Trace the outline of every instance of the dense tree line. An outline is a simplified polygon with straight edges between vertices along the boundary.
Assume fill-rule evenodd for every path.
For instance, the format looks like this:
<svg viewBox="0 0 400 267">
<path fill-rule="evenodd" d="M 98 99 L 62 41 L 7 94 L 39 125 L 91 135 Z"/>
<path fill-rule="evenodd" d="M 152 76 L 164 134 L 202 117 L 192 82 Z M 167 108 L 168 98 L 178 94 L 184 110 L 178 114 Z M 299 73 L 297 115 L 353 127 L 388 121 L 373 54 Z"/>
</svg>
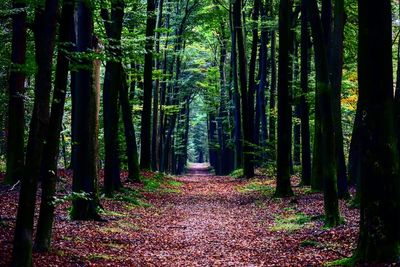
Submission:
<svg viewBox="0 0 400 267">
<path fill-rule="evenodd" d="M 8 91 L 1 92 L 0 152 L 6 157 L 6 183 L 21 183 L 12 262 L 14 266 L 32 266 L 32 249 L 45 252 L 50 249 L 58 168 L 71 168 L 73 172 L 73 196 L 71 218 L 75 220 L 100 220 L 99 169 L 104 168 L 104 182 L 101 188 L 108 197 L 123 187 L 121 169 L 128 169 L 128 181 L 140 183 L 140 169 L 183 174 L 189 161 L 209 161 L 217 175 L 227 175 L 240 169 L 246 179 L 254 177 L 256 170 L 264 168 L 276 170 L 276 197 L 292 197 L 291 176 L 296 173 L 301 175 L 301 184 L 324 194 L 325 225 L 333 228 L 342 223 L 339 208 L 339 199 L 350 199 L 349 184 L 358 187 L 353 203 L 361 209 L 360 234 L 354 260 L 361 262 L 396 260 L 399 254 L 399 134 L 400 67 L 397 67 L 397 86 L 393 88 L 393 57 L 400 49 L 400 43 L 392 32 L 400 30 L 392 26 L 398 5 L 388 0 L 375 1 L 311 0 L 149 0 L 145 1 L 135 0 L 54 0 L 32 1 L 12 0 L 1 3 L 0 24 L 5 28 L 0 34 L 9 39 L 6 48 L 0 52 L 8 60 L 0 59 L 0 86 Z M 39 184 L 41 188 L 40 214 L 34 241 L 33 231 L 36 196 Z"/>
</svg>

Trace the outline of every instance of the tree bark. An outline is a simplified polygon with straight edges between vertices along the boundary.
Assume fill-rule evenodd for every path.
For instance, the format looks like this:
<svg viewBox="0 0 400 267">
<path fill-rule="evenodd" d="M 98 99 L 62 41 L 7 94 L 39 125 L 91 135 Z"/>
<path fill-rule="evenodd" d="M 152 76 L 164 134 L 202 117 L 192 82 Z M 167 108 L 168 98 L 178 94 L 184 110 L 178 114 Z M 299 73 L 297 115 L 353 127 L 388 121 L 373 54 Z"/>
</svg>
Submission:
<svg viewBox="0 0 400 267">
<path fill-rule="evenodd" d="M 142 169 L 151 169 L 151 114 L 153 79 L 153 65 L 154 35 L 154 30 L 156 25 L 155 8 L 155 0 L 147 0 L 147 10 L 146 33 L 146 40 L 145 51 L 146 49 L 144 68 L 144 87 L 143 106 L 141 124 L 141 142 L 140 165 Z"/>
<path fill-rule="evenodd" d="M 75 137 L 73 171 L 73 184 L 72 188 L 74 193 L 84 193 L 86 197 L 78 197 L 72 201 L 71 219 L 75 220 L 98 220 L 99 216 L 97 209 L 99 205 L 98 192 L 98 168 L 97 164 L 98 146 L 98 124 L 99 98 L 98 85 L 93 76 L 97 76 L 98 61 L 94 73 L 93 60 L 86 58 L 80 60 L 78 69 L 72 72 L 73 76 L 71 86 L 73 97 L 73 117 L 72 126 Z M 88 2 L 84 0 L 77 0 L 74 17 L 75 23 L 76 52 L 81 53 L 85 53 L 89 52 L 94 48 L 93 41 L 93 19 L 92 8 Z"/>
<path fill-rule="evenodd" d="M 360 263 L 369 262 L 398 262 L 399 250 L 399 201 L 399 155 L 394 125 L 392 54 L 392 30 L 391 1 L 387 0 L 378 1 L 368 0 L 358 1 L 359 25 L 358 69 L 359 87 L 359 101 L 362 113 L 362 121 L 360 128 L 361 161 L 360 176 L 361 201 L 360 218 L 360 231 L 357 248 L 354 254 L 355 260 Z"/>
<path fill-rule="evenodd" d="M 29 136 L 26 155 L 26 163 L 21 184 L 20 194 L 17 215 L 15 230 L 12 260 L 12 266 L 32 266 L 32 241 L 34 214 L 36 201 L 37 184 L 40 174 L 43 151 L 49 120 L 49 106 L 52 81 L 51 80 L 52 61 L 54 49 L 54 43 L 56 28 L 56 17 L 58 6 L 58 0 L 47 0 L 44 6 L 37 6 L 35 12 L 34 32 L 35 36 L 35 57 L 38 68 L 35 78 L 35 94 L 34 107 L 31 120 Z"/>
<path fill-rule="evenodd" d="M 55 206 L 53 202 L 56 190 L 57 170 L 60 141 L 60 134 L 63 127 L 62 123 L 64 111 L 64 107 L 68 82 L 69 62 L 69 54 L 72 50 L 71 44 L 73 41 L 73 0 L 64 0 L 62 10 L 59 32 L 59 43 L 54 91 L 49 124 L 49 130 L 47 134 L 47 141 L 44 146 L 44 150 L 42 162 L 43 177 L 42 178 L 42 190 L 40 210 L 35 242 L 35 249 L 39 251 L 49 251 L 51 244 L 51 240 Z"/>
<path fill-rule="evenodd" d="M 26 61 L 27 33 L 27 13 L 25 9 L 27 7 L 25 2 L 16 0 L 13 0 L 12 8 L 19 11 L 12 16 L 12 40 L 11 63 L 9 82 L 8 120 L 7 155 L 6 172 L 5 183 L 12 183 L 22 178 L 24 165 L 24 141 L 25 113 L 24 105 L 25 83 L 25 73 L 24 69 Z"/>
<path fill-rule="evenodd" d="M 311 185 L 311 160 L 310 137 L 309 109 L 309 105 L 307 100 L 307 96 L 309 89 L 309 55 L 310 43 L 308 25 L 308 16 L 307 11 L 306 0 L 302 0 L 301 7 L 301 75 L 301 89 L 300 106 L 301 128 L 301 153 L 302 171 L 302 175 L 301 180 L 303 185 Z"/>
<path fill-rule="evenodd" d="M 121 65 L 122 57 L 121 39 L 124 10 L 125 5 L 124 0 L 113 0 L 111 3 L 111 17 L 107 9 L 102 8 L 101 13 L 105 26 L 108 42 L 106 47 L 108 59 L 106 65 L 103 89 L 103 106 L 105 155 L 104 178 L 104 191 L 107 196 L 112 196 L 114 190 L 119 190 L 122 186 L 120 175 L 118 144 L 118 120 L 119 116 L 118 93 L 122 85 L 122 69 Z"/>
<path fill-rule="evenodd" d="M 291 23 L 290 22 L 291 4 L 289 0 L 281 0 L 279 7 L 279 55 L 278 94 L 278 137 L 277 160 L 277 185 L 275 193 L 275 197 L 285 197 L 293 195 L 293 193 L 290 182 L 290 150 L 292 142 L 291 133 L 291 107 L 289 81 L 291 80 L 290 75 L 290 70 L 289 45 L 291 40 L 290 27 Z"/>
<path fill-rule="evenodd" d="M 332 103 L 332 91 L 329 79 L 328 54 L 326 45 L 324 41 L 322 23 L 319 16 L 318 6 L 316 0 L 307 0 L 308 8 L 314 43 L 316 78 L 317 83 L 316 94 L 318 101 L 320 116 L 321 137 L 320 152 L 317 156 L 321 158 L 321 162 L 323 163 L 322 170 L 324 197 L 325 223 L 326 227 L 333 227 L 340 224 L 340 219 L 337 188 L 337 176 L 334 125 Z"/>
</svg>

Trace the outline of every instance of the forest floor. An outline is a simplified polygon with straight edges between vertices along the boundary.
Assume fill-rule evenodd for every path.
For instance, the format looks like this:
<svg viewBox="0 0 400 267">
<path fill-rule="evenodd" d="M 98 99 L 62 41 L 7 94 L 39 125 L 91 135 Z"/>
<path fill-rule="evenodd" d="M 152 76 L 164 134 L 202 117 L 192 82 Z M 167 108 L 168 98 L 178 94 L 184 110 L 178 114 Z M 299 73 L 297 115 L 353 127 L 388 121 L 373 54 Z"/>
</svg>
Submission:
<svg viewBox="0 0 400 267">
<path fill-rule="evenodd" d="M 340 203 L 344 224 L 332 229 L 324 229 L 323 224 L 323 196 L 319 193 L 312 193 L 308 187 L 298 187 L 299 180 L 294 176 L 292 180 L 295 193 L 294 197 L 283 199 L 272 198 L 275 186 L 274 179 L 261 176 L 250 181 L 209 175 L 207 165 L 192 165 L 187 175 L 176 177 L 163 177 L 149 173 L 145 174 L 144 185 L 134 184 L 126 184 L 126 189 L 111 199 L 102 198 L 103 209 L 102 216 L 105 220 L 100 222 L 71 221 L 68 216 L 69 201 L 65 201 L 57 206 L 52 247 L 49 253 L 34 253 L 34 266 L 231 266 L 320 266 L 328 262 L 350 256 L 355 246 L 358 230 L 358 209 L 348 209 L 348 204 L 344 201 Z M 5 266 L 9 264 L 11 256 L 13 231 L 18 197 L 18 188 L 0 185 L 0 266 Z M 60 171 L 61 179 L 58 190 L 58 197 L 61 201 L 70 191 L 71 173 L 67 171 Z"/>
</svg>

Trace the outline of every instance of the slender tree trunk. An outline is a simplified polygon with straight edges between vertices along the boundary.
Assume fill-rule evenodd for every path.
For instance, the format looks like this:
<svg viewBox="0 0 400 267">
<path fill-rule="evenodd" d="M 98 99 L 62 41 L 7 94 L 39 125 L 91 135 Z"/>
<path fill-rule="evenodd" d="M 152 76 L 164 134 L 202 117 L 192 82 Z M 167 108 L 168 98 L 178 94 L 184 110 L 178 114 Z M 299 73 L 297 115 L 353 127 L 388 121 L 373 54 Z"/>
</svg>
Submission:
<svg viewBox="0 0 400 267">
<path fill-rule="evenodd" d="M 242 140 L 241 108 L 238 80 L 238 72 L 237 49 L 236 51 L 237 43 L 237 38 L 235 30 L 234 22 L 234 15 L 231 11 L 230 21 L 231 25 L 231 44 L 232 42 L 231 51 L 231 59 L 233 91 L 232 97 L 233 95 L 234 111 L 234 132 L 235 154 L 235 161 L 234 168 L 237 169 L 241 168 L 243 165 L 243 153 Z"/>
<path fill-rule="evenodd" d="M 252 149 L 254 125 L 254 91 L 255 83 L 254 79 L 257 50 L 258 36 L 258 30 L 253 30 L 253 47 L 252 58 L 250 62 L 250 72 L 252 82 L 248 83 L 252 86 L 251 90 L 248 89 L 247 67 L 247 62 L 245 44 L 245 39 L 242 18 L 242 7 L 243 5 L 242 0 L 236 0 L 234 4 L 234 23 L 237 41 L 239 73 L 239 83 L 241 99 L 243 107 L 242 112 L 243 138 L 243 163 L 244 175 L 249 178 L 254 176 L 254 170 L 252 153 Z M 258 19 L 259 10 L 258 5 L 259 1 L 257 0 L 255 10 L 252 17 Z"/>
<path fill-rule="evenodd" d="M 128 169 L 129 173 L 128 175 L 128 179 L 133 182 L 140 182 L 140 173 L 138 152 L 134 125 L 132 120 L 133 116 L 132 111 L 132 106 L 129 100 L 129 93 L 127 79 L 126 74 L 122 68 L 121 72 L 123 76 L 122 79 L 122 86 L 120 87 L 119 98 L 121 106 L 123 122 L 124 122 L 124 129 L 126 144 L 126 150 L 128 161 Z"/>
<path fill-rule="evenodd" d="M 141 125 L 141 144 L 140 167 L 143 169 L 151 169 L 151 112 L 153 85 L 152 79 L 153 67 L 154 32 L 156 24 L 155 9 L 155 0 L 147 0 L 147 10 L 146 33 L 146 43 L 145 48 L 146 50 L 144 68 L 144 88 L 143 105 Z"/>
<path fill-rule="evenodd" d="M 348 180 L 344 155 L 343 138 L 341 104 L 342 71 L 343 67 L 343 47 L 344 31 L 345 19 L 344 0 L 334 0 L 334 26 L 331 50 L 331 80 L 333 95 L 333 109 L 335 137 L 335 144 L 337 159 L 338 194 L 339 198 L 349 198 L 348 185 Z"/>
<path fill-rule="evenodd" d="M 277 79 L 276 56 L 276 32 L 272 30 L 271 35 L 271 84 L 269 104 L 269 132 L 270 154 L 272 159 L 275 159 L 276 145 L 276 129 L 277 111 L 276 107 L 277 83 Z"/>
<path fill-rule="evenodd" d="M 27 21 L 26 3 L 23 1 L 13 0 L 12 8 L 18 11 L 12 17 L 12 40 L 11 63 L 9 83 L 8 121 L 7 153 L 6 174 L 5 179 L 6 183 L 12 183 L 22 178 L 24 165 L 24 129 L 25 125 L 24 112 L 25 77 L 24 66 L 26 62 L 27 30 L 26 19 Z"/>
<path fill-rule="evenodd" d="M 58 160 L 60 141 L 60 134 L 63 127 L 62 123 L 64 111 L 64 107 L 68 81 L 69 63 L 69 57 L 68 53 L 72 51 L 71 43 L 73 42 L 73 12 L 74 8 L 72 0 L 64 0 L 62 10 L 59 33 L 59 43 L 55 82 L 49 125 L 49 130 L 47 134 L 47 141 L 44 147 L 42 163 L 43 176 L 42 181 L 42 190 L 40 212 L 37 228 L 35 243 L 35 249 L 39 251 L 49 251 L 51 242 L 52 231 L 54 216 L 54 206 L 53 201 L 56 189 L 57 171 Z"/>
<path fill-rule="evenodd" d="M 101 12 L 103 18 L 108 39 L 107 53 L 110 58 L 106 64 L 103 89 L 103 104 L 105 156 L 104 177 L 104 191 L 107 196 L 112 196 L 114 190 L 119 190 L 122 186 L 120 175 L 119 157 L 118 148 L 118 121 L 119 116 L 118 93 L 122 85 L 122 69 L 121 65 L 122 57 L 121 38 L 125 4 L 123 0 L 113 0 L 111 3 L 111 17 L 107 9 L 103 8 Z"/>
<path fill-rule="evenodd" d="M 267 82 L 267 78 L 269 73 L 268 62 L 268 53 L 267 49 L 268 43 L 268 32 L 265 24 L 267 20 L 267 6 L 263 5 L 260 12 L 261 16 L 261 20 L 262 26 L 261 30 L 260 53 L 259 60 L 260 64 L 259 68 L 260 78 L 258 89 L 257 88 L 256 113 L 255 136 L 254 141 L 260 144 L 262 151 L 266 150 L 265 149 L 268 136 L 267 124 L 266 111 L 266 104 L 265 91 L 268 86 Z M 265 156 L 263 152 L 262 159 L 264 161 Z"/>
<path fill-rule="evenodd" d="M 327 48 L 324 42 L 322 23 L 319 17 L 319 12 L 316 0 L 307 0 L 308 8 L 314 43 L 316 74 L 317 85 L 316 94 L 318 98 L 319 109 L 321 118 L 320 124 L 321 128 L 321 154 L 318 155 L 324 164 L 322 168 L 323 185 L 324 195 L 325 225 L 329 227 L 333 227 L 340 224 L 340 219 L 337 188 L 337 175 L 335 145 L 334 122 L 332 104 L 332 91 L 329 80 L 328 59 Z"/>
<path fill-rule="evenodd" d="M 279 8 L 279 32 L 280 36 L 279 41 L 279 66 L 278 89 L 279 87 L 278 96 L 278 138 L 277 161 L 277 184 L 275 196 L 280 197 L 284 197 L 293 195 L 293 193 L 290 182 L 290 150 L 292 142 L 291 133 L 291 115 L 290 92 L 289 85 L 290 77 L 290 61 L 289 57 L 290 33 L 290 21 L 291 5 L 289 0 L 281 0 Z"/>
<path fill-rule="evenodd" d="M 301 7 L 301 11 L 302 15 L 301 20 L 301 89 L 302 93 L 300 99 L 300 106 L 301 128 L 301 148 L 302 153 L 301 157 L 302 167 L 302 184 L 307 185 L 311 185 L 311 160 L 310 137 L 309 108 L 307 99 L 307 95 L 309 90 L 308 80 L 309 74 L 309 55 L 310 43 L 308 25 L 308 17 L 306 4 L 306 0 L 302 0 Z"/>
<path fill-rule="evenodd" d="M 35 57 L 38 68 L 35 78 L 35 94 L 34 107 L 30 124 L 30 129 L 24 171 L 21 186 L 15 230 L 12 260 L 12 266 L 32 266 L 32 240 L 34 215 L 36 200 L 37 184 L 40 174 L 44 143 L 49 122 L 49 107 L 51 87 L 51 79 L 52 61 L 54 49 L 54 43 L 56 28 L 56 15 L 58 7 L 58 1 L 54 0 L 47 0 L 44 6 L 37 6 L 35 12 L 34 32 L 35 34 Z"/>
<path fill-rule="evenodd" d="M 392 56 L 392 30 L 391 1 L 387 0 L 378 1 L 368 0 L 358 1 L 359 25 L 358 69 L 359 87 L 359 102 L 363 112 L 362 123 L 360 129 L 361 155 L 361 186 L 360 233 L 357 248 L 354 254 L 355 260 L 361 263 L 368 262 L 397 262 L 399 255 L 399 231 L 398 226 L 400 222 L 399 215 L 400 192 L 399 175 L 399 155 L 394 124 L 393 87 Z"/>
<path fill-rule="evenodd" d="M 160 80 L 161 79 L 157 78 L 154 88 L 153 101 L 153 107 L 152 130 L 151 154 L 151 165 L 153 170 L 158 170 L 159 168 L 158 163 L 159 165 L 158 144 L 158 138 L 159 108 L 159 104 L 160 84 Z M 158 11 L 156 23 L 156 29 L 160 29 L 162 25 L 163 7 L 164 0 L 158 0 Z M 158 55 L 160 51 L 160 32 L 156 30 L 155 37 L 155 53 Z M 160 61 L 156 57 L 155 64 L 154 64 L 157 71 L 161 67 Z"/>
</svg>

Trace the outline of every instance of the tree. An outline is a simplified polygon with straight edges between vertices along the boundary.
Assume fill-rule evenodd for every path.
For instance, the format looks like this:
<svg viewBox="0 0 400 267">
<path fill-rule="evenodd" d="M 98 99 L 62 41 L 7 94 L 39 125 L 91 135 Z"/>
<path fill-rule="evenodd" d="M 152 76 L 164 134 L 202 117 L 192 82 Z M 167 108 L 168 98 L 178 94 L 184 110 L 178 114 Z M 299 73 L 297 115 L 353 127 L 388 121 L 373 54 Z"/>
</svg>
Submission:
<svg viewBox="0 0 400 267">
<path fill-rule="evenodd" d="M 320 140 L 319 147 L 315 150 L 319 152 L 320 162 L 324 164 L 320 166 L 323 179 L 324 202 L 325 216 L 325 225 L 329 227 L 333 227 L 340 224 L 340 220 L 338 200 L 337 183 L 336 153 L 335 146 L 335 138 L 332 102 L 332 90 L 329 79 L 328 52 L 324 36 L 322 20 L 320 20 L 318 6 L 316 0 L 307 0 L 314 45 L 316 76 L 316 105 L 318 105 L 319 117 L 319 127 Z"/>
<path fill-rule="evenodd" d="M 278 136 L 277 159 L 277 185 L 275 195 L 277 197 L 285 197 L 293 195 L 293 193 L 290 182 L 290 150 L 292 142 L 291 137 L 291 102 L 289 89 L 290 71 L 289 47 L 291 40 L 290 25 L 291 2 L 288 0 L 281 0 L 279 7 L 279 62 L 278 85 Z"/>
<path fill-rule="evenodd" d="M 97 141 L 98 137 L 98 131 L 99 89 L 93 78 L 93 60 L 90 56 L 94 46 L 92 7 L 91 2 L 84 0 L 77 0 L 76 4 L 74 17 L 75 23 L 75 33 L 76 49 L 75 56 L 79 61 L 75 69 L 72 73 L 72 80 L 71 84 L 73 107 L 72 125 L 74 137 L 73 158 L 73 190 L 78 196 L 73 200 L 72 205 L 71 217 L 75 220 L 84 220 L 99 219 L 98 210 L 99 205 L 97 179 L 98 171 L 97 161 L 98 153 Z"/>
<path fill-rule="evenodd" d="M 67 89 L 69 68 L 70 65 L 69 54 L 72 50 L 71 44 L 73 41 L 73 13 L 74 7 L 73 0 L 63 0 L 60 26 L 56 73 L 54 85 L 54 90 L 49 125 L 49 130 L 47 134 L 47 141 L 44 147 L 42 163 L 42 190 L 39 219 L 38 222 L 35 243 L 35 249 L 39 251 L 48 251 L 50 248 L 52 231 L 54 216 L 54 205 L 53 201 L 56 190 L 57 171 L 60 140 L 60 134 L 62 130 L 62 123 L 64 111 L 64 107 Z"/>
<path fill-rule="evenodd" d="M 144 68 L 144 90 L 143 105 L 141 127 L 141 140 L 140 167 L 143 169 L 150 169 L 151 165 L 151 108 L 152 96 L 153 64 L 154 32 L 156 24 L 155 7 L 155 0 L 147 0 L 147 10 L 146 33 L 146 40 L 145 51 L 146 49 Z"/>
<path fill-rule="evenodd" d="M 104 190 L 107 196 L 111 196 L 114 190 L 119 190 L 122 186 L 120 175 L 118 145 L 118 120 L 119 116 L 118 93 L 122 86 L 122 69 L 121 65 L 122 57 L 121 40 L 124 11 L 124 0 L 111 0 L 111 16 L 106 8 L 102 8 L 101 14 L 104 21 L 108 42 L 107 51 L 108 57 L 104 78 L 103 95 L 104 139 L 105 145 L 105 163 Z"/>
<path fill-rule="evenodd" d="M 47 129 L 49 122 L 49 110 L 50 94 L 52 85 L 51 78 L 52 63 L 56 28 L 56 17 L 58 6 L 58 0 L 46 0 L 45 5 L 37 5 L 35 9 L 34 34 L 35 34 L 35 58 L 38 69 L 35 78 L 35 92 L 34 107 L 31 119 L 24 171 L 21 185 L 14 239 L 12 262 L 12 266 L 32 266 L 32 244 L 33 224 L 36 199 L 37 185 L 40 174 L 43 151 Z"/>
<path fill-rule="evenodd" d="M 9 183 L 15 182 L 21 178 L 22 178 L 24 165 L 24 133 L 25 119 L 24 112 L 25 74 L 24 67 L 26 60 L 27 24 L 26 26 L 27 13 L 25 9 L 27 6 L 24 1 L 14 0 L 12 6 L 17 12 L 13 14 L 12 19 L 13 20 L 12 27 L 12 41 L 11 64 L 9 83 L 8 121 L 7 155 L 6 178 L 6 182 Z"/>
<path fill-rule="evenodd" d="M 307 5 L 306 0 L 302 0 L 301 5 L 301 73 L 301 89 L 300 106 L 301 128 L 301 151 L 302 173 L 301 180 L 304 185 L 311 185 L 311 161 L 310 138 L 309 108 L 309 104 L 307 100 L 307 94 L 309 90 L 308 80 L 309 66 L 309 59 L 310 39 L 308 25 Z"/>
<path fill-rule="evenodd" d="M 387 0 L 380 1 L 362 0 L 358 1 L 359 9 L 359 33 L 358 64 L 359 90 L 359 101 L 363 116 L 360 132 L 361 159 L 360 178 L 361 202 L 360 231 L 357 248 L 354 254 L 355 260 L 359 262 L 370 262 L 397 261 L 399 254 L 399 232 L 398 228 L 399 222 L 399 155 L 394 125 L 393 84 L 392 57 L 391 1 Z"/>
</svg>

